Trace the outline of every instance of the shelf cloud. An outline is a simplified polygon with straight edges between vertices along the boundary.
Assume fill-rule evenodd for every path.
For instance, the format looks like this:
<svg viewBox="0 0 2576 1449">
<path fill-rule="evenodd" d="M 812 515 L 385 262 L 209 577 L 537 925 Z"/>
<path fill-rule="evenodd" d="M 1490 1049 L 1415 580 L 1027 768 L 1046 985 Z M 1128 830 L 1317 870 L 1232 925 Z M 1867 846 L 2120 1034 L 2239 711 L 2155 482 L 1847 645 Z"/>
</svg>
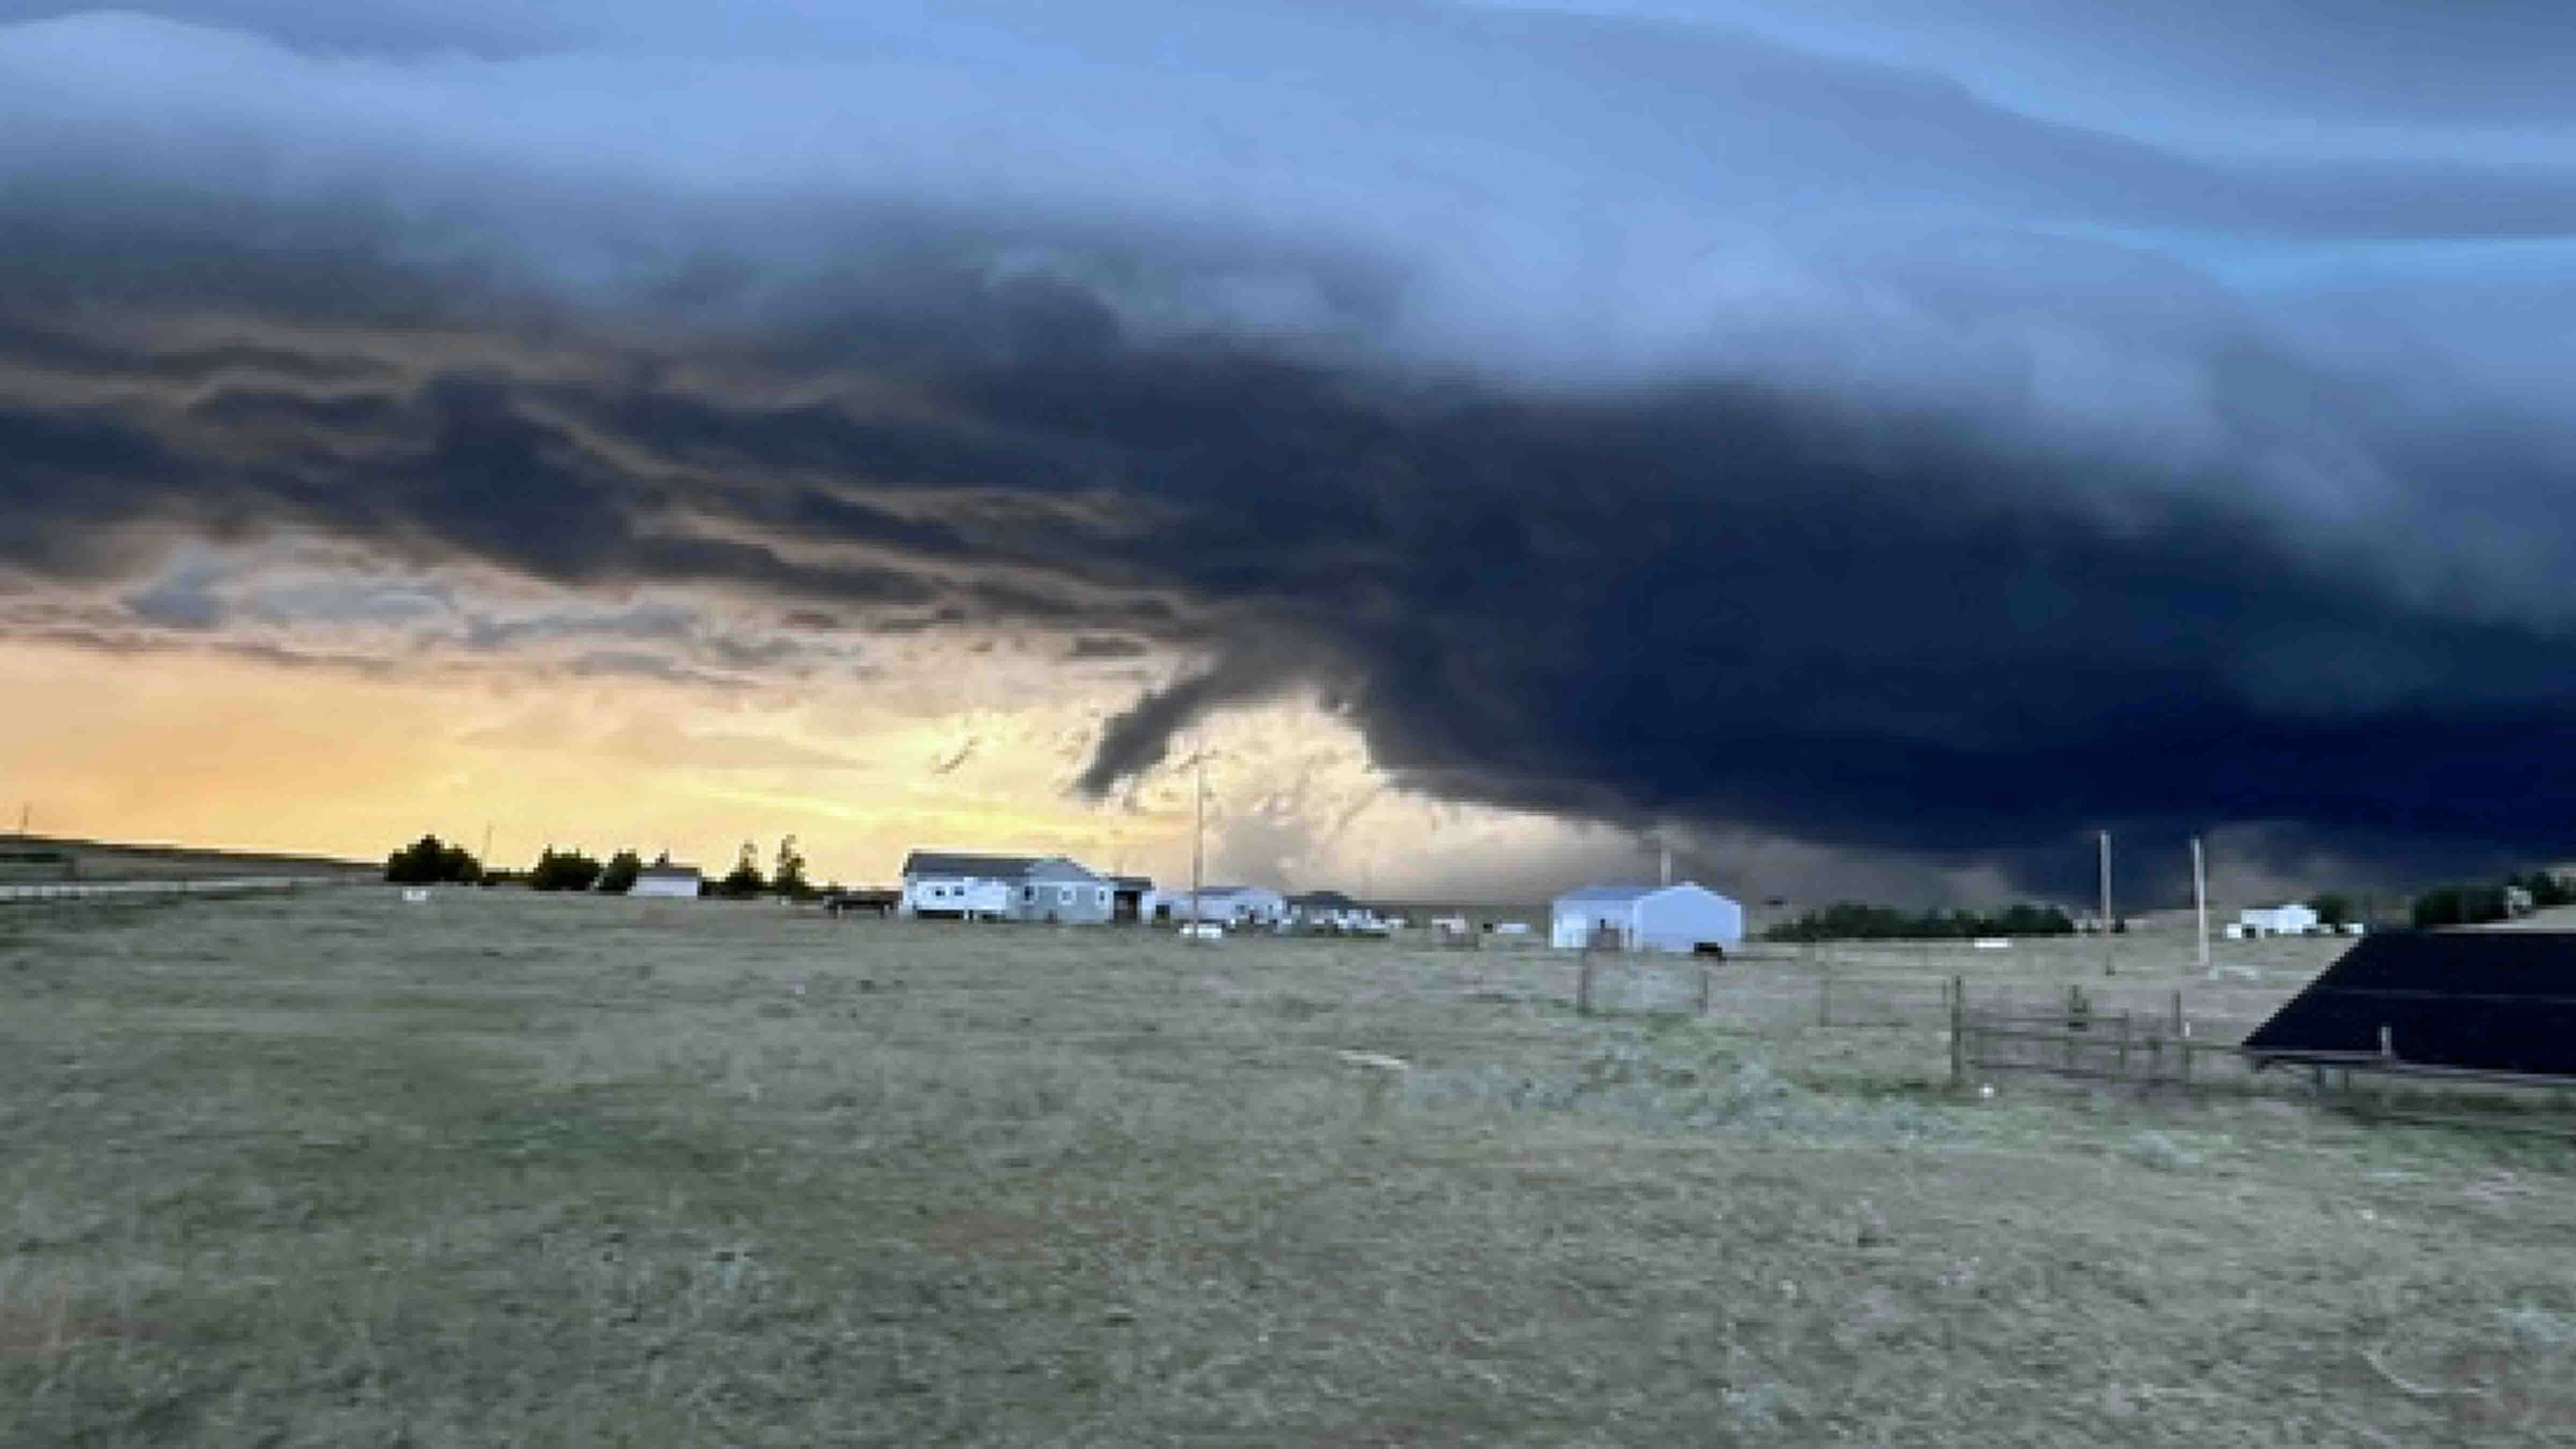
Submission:
<svg viewBox="0 0 2576 1449">
<path fill-rule="evenodd" d="M 2576 24 L 2545 6 L 2324 19 L 2294 4 L 2241 8 L 2223 34 L 2007 3 L 1516 7 L 1383 3 L 887 4 L 836 17 L 783 3 L 516 6 L 412 0 L 337 13 L 235 0 L 127 8 L 0 3 L 0 597 L 114 598 L 138 626 L 239 647 L 252 621 L 188 549 L 324 539 L 387 571 L 455 569 L 578 595 L 673 587 L 863 638 L 932 629 L 1052 632 L 1069 661 L 1165 656 L 1188 663 L 1107 725 L 1078 788 L 1106 799 L 1207 711 L 1309 691 L 1349 718 L 1382 767 L 1445 795 L 1617 823 L 1681 821 L 1851 849 L 2022 863 L 2094 825 L 2181 831 L 2240 823 L 2399 860 L 2444 863 L 2553 850 L 2575 796 L 2575 449 L 2557 348 L 2576 316 L 2576 110 L 2560 85 Z M 798 663 L 793 642 L 733 648 L 725 678 Z M 596 667 L 647 668 L 635 640 L 600 634 Z"/>
</svg>

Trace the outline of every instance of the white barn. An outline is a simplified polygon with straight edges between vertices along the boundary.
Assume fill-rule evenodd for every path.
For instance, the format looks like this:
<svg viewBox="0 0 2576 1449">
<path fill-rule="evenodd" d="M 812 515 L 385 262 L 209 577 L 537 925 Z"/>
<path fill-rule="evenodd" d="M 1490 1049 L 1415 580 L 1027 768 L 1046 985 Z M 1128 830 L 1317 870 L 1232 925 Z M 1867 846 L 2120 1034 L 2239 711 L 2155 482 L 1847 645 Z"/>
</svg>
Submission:
<svg viewBox="0 0 2576 1449">
<path fill-rule="evenodd" d="M 1705 947 L 1735 947 L 1743 941 L 1743 911 L 1739 902 L 1696 884 L 1686 882 L 1668 886 L 1621 886 L 1584 888 L 1559 897 L 1552 906 L 1551 944 L 1559 949 L 1601 948 L 1689 953 Z"/>
<path fill-rule="evenodd" d="M 2304 904 L 2295 902 L 2267 908 L 2251 908 L 2240 911 L 2238 924 L 2240 936 L 2303 935 L 2316 931 L 2321 923 L 2317 911 Z"/>
<path fill-rule="evenodd" d="M 659 862 L 641 869 L 627 893 L 636 897 L 697 899 L 702 893 L 703 875 L 697 867 Z"/>
</svg>

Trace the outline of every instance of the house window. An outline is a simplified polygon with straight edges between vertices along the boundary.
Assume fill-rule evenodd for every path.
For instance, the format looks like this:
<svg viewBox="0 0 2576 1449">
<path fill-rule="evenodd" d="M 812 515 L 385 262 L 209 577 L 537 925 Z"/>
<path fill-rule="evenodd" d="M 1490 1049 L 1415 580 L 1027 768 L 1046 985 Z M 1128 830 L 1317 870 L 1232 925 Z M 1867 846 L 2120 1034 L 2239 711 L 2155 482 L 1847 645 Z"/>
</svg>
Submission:
<svg viewBox="0 0 2576 1449">
<path fill-rule="evenodd" d="M 1024 903 L 1033 902 L 1035 898 L 1035 890 L 1033 886 L 1023 886 L 1023 899 Z"/>
</svg>

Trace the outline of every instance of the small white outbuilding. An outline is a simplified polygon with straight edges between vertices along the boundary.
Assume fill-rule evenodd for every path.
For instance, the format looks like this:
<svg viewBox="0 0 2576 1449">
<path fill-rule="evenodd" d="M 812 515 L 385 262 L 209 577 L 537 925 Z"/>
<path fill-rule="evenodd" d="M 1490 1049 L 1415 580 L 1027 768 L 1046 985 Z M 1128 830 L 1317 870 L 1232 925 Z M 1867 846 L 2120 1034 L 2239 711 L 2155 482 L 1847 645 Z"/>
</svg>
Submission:
<svg viewBox="0 0 2576 1449">
<path fill-rule="evenodd" d="M 673 898 L 695 899 L 701 894 L 702 873 L 695 867 L 662 862 L 642 868 L 627 893 L 634 897 Z"/>
<path fill-rule="evenodd" d="M 2316 931 L 2320 923 L 2318 913 L 2307 905 L 2295 902 L 2267 908 L 2253 908 L 2240 911 L 2239 922 L 2242 936 L 2306 935 Z"/>
<path fill-rule="evenodd" d="M 1557 898 L 1552 907 L 1551 945 L 1561 949 L 1600 948 L 1688 953 L 1705 948 L 1732 948 L 1743 941 L 1743 911 L 1739 902 L 1692 882 L 1663 886 L 1615 886 L 1580 889 Z"/>
</svg>

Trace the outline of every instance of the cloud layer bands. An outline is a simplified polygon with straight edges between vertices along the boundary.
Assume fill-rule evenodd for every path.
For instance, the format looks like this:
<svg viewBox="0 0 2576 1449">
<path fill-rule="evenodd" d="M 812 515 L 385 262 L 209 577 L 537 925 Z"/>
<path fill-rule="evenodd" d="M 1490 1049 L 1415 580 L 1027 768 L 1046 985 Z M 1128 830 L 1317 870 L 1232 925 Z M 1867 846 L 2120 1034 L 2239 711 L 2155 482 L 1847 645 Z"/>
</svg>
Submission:
<svg viewBox="0 0 2576 1449">
<path fill-rule="evenodd" d="M 1890 64 L 1952 55 L 2002 11 L 1933 6 L 1904 21 L 1857 6 L 1842 28 L 1755 6 L 1649 19 L 1389 4 L 873 7 L 869 21 L 820 21 L 785 5 L 568 8 L 540 23 L 496 5 L 398 5 L 325 22 L 238 0 L 133 12 L 0 7 L 0 457 L 0 619 L 122 608 L 139 627 L 231 638 L 240 612 L 185 571 L 183 541 L 331 540 L 379 566 L 601 595 L 681 585 L 820 639 L 996 627 L 1057 632 L 1078 658 L 1174 651 L 1200 664 L 1110 725 L 1084 784 L 1112 793 L 1204 710 L 1306 689 L 1348 713 L 1385 769 L 1429 792 L 1625 823 L 1676 820 L 1844 847 L 2019 863 L 2093 824 L 2175 831 L 2258 821 L 2355 851 L 2428 861 L 2554 849 L 2576 793 L 2571 430 L 2556 415 L 2576 172 L 2526 143 L 2576 123 L 2541 100 L 2497 118 L 2437 86 L 2390 89 L 2370 149 L 2352 96 L 2320 78 L 2313 140 L 2227 148 L 2175 125 L 2117 130 L 2011 75 Z M 2019 45 L 2077 66 L 2104 36 L 2016 24 Z M 738 645 L 734 670 L 811 659 L 812 645 Z M 2428 143 L 2479 124 L 2511 136 L 2484 157 Z M 2566 46 L 2565 24 L 2533 10 L 2527 49 Z"/>
</svg>

